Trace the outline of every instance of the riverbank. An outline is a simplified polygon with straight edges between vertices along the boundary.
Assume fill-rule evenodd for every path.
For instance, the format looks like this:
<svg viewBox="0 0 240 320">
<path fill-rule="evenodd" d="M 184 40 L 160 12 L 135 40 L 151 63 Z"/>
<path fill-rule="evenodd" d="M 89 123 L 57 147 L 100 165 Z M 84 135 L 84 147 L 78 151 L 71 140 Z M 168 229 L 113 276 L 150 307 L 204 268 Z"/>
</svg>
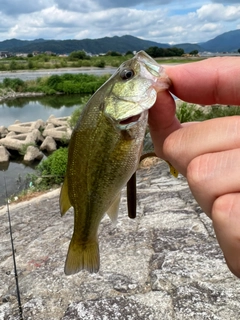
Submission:
<svg viewBox="0 0 240 320">
<path fill-rule="evenodd" d="M 9 88 L 0 88 L 0 103 L 1 103 L 7 100 L 11 100 L 24 97 L 37 97 L 44 96 L 45 94 L 41 92 L 16 92 L 13 90 Z"/>
<path fill-rule="evenodd" d="M 43 151 L 45 151 L 49 154 L 57 150 L 57 143 L 67 144 L 70 139 L 72 131 L 68 123 L 68 117 L 57 118 L 51 115 L 46 122 L 40 119 L 36 121 L 22 123 L 18 120 L 7 128 L 2 126 L 0 128 L 0 163 L 8 162 L 12 155 L 10 154 L 14 151 L 18 151 L 19 155 L 23 155 L 23 161 L 27 162 L 31 162 L 35 160 L 40 160 L 44 157 Z"/>
<path fill-rule="evenodd" d="M 113 74 L 117 68 L 115 67 L 95 68 L 97 67 L 84 67 L 80 68 L 67 68 L 49 69 L 27 70 L 20 70 L 12 72 L 6 71 L 0 71 L 0 84 L 5 78 L 16 79 L 14 78 L 19 78 L 24 81 L 29 80 L 35 80 L 38 78 L 44 77 L 48 77 L 52 75 L 73 74 L 79 74 L 79 73 L 96 75 L 98 76 L 102 76 L 106 74 Z"/>
</svg>

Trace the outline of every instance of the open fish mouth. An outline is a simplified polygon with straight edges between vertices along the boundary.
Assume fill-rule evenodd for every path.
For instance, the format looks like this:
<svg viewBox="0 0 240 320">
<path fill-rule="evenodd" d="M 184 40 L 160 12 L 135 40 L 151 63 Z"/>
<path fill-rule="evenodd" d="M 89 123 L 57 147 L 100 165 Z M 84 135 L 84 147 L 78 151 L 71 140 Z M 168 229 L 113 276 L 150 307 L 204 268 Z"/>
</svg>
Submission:
<svg viewBox="0 0 240 320">
<path fill-rule="evenodd" d="M 135 115 L 122 120 L 122 121 L 119 122 L 120 125 L 128 125 L 128 124 L 137 122 L 140 118 L 141 116 L 141 114 L 137 114 L 139 115 Z"/>
</svg>

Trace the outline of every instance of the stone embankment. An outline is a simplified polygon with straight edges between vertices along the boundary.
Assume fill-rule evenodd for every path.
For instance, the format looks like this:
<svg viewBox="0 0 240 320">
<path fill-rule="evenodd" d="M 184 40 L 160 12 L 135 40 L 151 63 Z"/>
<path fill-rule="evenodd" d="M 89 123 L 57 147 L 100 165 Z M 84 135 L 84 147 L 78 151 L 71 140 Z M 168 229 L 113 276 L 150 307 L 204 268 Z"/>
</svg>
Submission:
<svg viewBox="0 0 240 320">
<path fill-rule="evenodd" d="M 100 270 L 96 275 L 83 271 L 71 276 L 66 276 L 63 271 L 66 256 L 73 229 L 73 214 L 72 209 L 61 219 L 59 209 L 59 190 L 53 191 L 45 195 L 23 203 L 10 205 L 13 234 L 24 320 L 137 320 L 240 320 L 240 280 L 233 276 L 228 269 L 214 234 L 211 221 L 202 211 L 191 195 L 186 180 L 181 176 L 177 179 L 170 176 L 168 167 L 163 161 L 159 161 L 153 166 L 142 168 L 137 173 L 138 198 L 136 219 L 132 220 L 127 217 L 125 189 L 121 201 L 118 223 L 114 227 L 106 216 L 101 223 L 99 233 L 101 264 Z M 5 206 L 0 212 L 0 319 L 9 320 L 19 320 L 7 211 Z"/>
<path fill-rule="evenodd" d="M 22 123 L 17 120 L 11 125 L 7 128 L 3 126 L 0 126 L 0 163 L 9 161 L 12 152 L 16 151 L 21 154 L 24 154 L 24 161 L 29 162 L 36 160 L 40 160 L 43 156 L 43 150 L 49 153 L 55 151 L 57 148 L 57 142 L 60 141 L 69 142 L 71 135 L 71 130 L 68 124 L 68 117 L 57 118 L 52 115 L 46 122 L 39 120 L 31 122 Z"/>
<path fill-rule="evenodd" d="M 38 92 L 16 92 L 13 90 L 9 88 L 0 88 L 0 102 L 2 102 L 8 100 L 12 100 L 17 98 L 28 97 L 34 97 L 46 95 L 44 93 Z"/>
</svg>

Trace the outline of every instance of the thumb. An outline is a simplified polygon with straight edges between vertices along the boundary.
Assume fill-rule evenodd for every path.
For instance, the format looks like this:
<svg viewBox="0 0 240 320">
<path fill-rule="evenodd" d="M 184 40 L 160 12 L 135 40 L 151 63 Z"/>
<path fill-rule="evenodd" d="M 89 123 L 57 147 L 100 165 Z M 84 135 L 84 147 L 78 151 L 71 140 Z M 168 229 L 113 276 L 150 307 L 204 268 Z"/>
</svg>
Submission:
<svg viewBox="0 0 240 320">
<path fill-rule="evenodd" d="M 154 144 L 155 152 L 161 158 L 165 159 L 163 151 L 163 144 L 166 137 L 174 131 L 180 128 L 181 124 L 175 115 L 176 107 L 175 102 L 172 96 L 169 92 L 165 90 L 158 93 L 157 99 L 153 107 L 149 111 L 149 123 L 150 133 Z"/>
</svg>

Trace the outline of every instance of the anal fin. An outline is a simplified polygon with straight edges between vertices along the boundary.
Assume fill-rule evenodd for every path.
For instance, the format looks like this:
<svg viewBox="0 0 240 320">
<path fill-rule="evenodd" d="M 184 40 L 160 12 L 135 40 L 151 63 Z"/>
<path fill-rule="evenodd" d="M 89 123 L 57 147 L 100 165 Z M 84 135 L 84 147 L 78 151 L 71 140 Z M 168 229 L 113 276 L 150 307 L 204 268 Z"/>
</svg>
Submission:
<svg viewBox="0 0 240 320">
<path fill-rule="evenodd" d="M 59 201 L 60 205 L 60 209 L 61 215 L 62 216 L 67 212 L 72 205 L 71 205 L 68 194 L 68 183 L 67 176 L 65 176 L 63 184 L 61 189 Z"/>
<path fill-rule="evenodd" d="M 116 197 L 111 205 L 107 211 L 107 213 L 111 220 L 114 226 L 115 225 L 116 225 L 117 220 L 118 216 L 119 206 L 121 198 L 121 192 L 119 192 L 119 193 Z"/>
</svg>

